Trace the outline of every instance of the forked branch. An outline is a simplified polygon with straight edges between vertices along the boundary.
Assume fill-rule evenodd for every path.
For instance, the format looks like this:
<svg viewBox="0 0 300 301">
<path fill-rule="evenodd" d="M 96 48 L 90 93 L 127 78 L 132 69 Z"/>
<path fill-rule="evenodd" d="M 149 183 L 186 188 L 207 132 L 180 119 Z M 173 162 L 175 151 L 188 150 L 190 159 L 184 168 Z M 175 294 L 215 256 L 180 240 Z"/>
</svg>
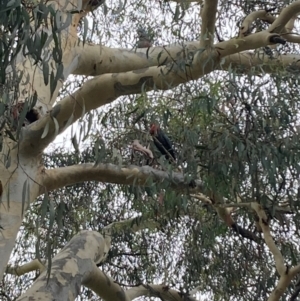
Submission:
<svg viewBox="0 0 300 301">
<path fill-rule="evenodd" d="M 265 21 L 270 24 L 272 24 L 275 20 L 276 18 L 270 14 L 270 12 L 266 10 L 259 10 L 249 14 L 243 21 L 240 28 L 239 37 L 242 38 L 250 34 L 251 32 L 251 26 L 253 22 L 257 19 L 259 19 Z"/>
<path fill-rule="evenodd" d="M 130 297 L 126 294 L 120 285 L 116 283 L 116 281 L 102 271 L 95 265 L 93 265 L 92 269 L 89 273 L 87 277 L 84 278 L 82 284 L 94 291 L 102 300 L 109 301 L 131 301 Z"/>
<path fill-rule="evenodd" d="M 78 286 L 86 284 L 94 275 L 97 263 L 101 262 L 106 255 L 105 252 L 105 241 L 102 235 L 94 231 L 82 231 L 75 236 L 74 236 L 61 252 L 56 255 L 53 259 L 51 268 L 50 275 L 47 275 L 47 271 L 43 271 L 41 274 L 33 284 L 20 298 L 21 301 L 32 300 L 37 296 L 42 300 L 72 300 L 79 294 Z M 103 284 L 106 285 L 106 289 L 109 289 L 107 281 Z M 122 299 L 116 297 L 115 295 L 113 300 Z"/>
<path fill-rule="evenodd" d="M 286 25 L 297 15 L 300 13 L 300 2 L 299 0 L 292 3 L 282 10 L 280 14 L 276 19 L 270 26 L 268 29 L 269 32 L 275 33 L 284 33 Z"/>
</svg>

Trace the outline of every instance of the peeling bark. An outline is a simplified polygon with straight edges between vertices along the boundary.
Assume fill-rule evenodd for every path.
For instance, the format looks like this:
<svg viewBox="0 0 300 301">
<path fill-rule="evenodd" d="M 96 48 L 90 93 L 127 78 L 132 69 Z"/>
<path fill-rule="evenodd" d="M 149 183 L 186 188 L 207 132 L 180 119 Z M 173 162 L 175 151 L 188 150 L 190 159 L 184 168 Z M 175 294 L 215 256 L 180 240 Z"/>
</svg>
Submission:
<svg viewBox="0 0 300 301">
<path fill-rule="evenodd" d="M 47 271 L 42 272 L 38 278 L 27 292 L 17 299 L 18 301 L 33 300 L 33 299 L 40 300 L 74 300 L 80 292 L 80 286 L 87 282 L 89 278 L 93 276 L 96 268 L 97 270 L 96 264 L 100 262 L 104 258 L 106 248 L 105 239 L 99 233 L 90 231 L 82 231 L 72 238 L 70 242 L 66 245 L 60 253 L 53 258 L 50 274 L 48 279 Z M 106 288 L 109 288 L 110 284 L 106 284 Z"/>
<path fill-rule="evenodd" d="M 186 192 L 204 193 L 201 181 L 197 179 L 193 187 L 186 183 L 182 174 L 174 173 L 171 178 L 164 172 L 155 170 L 149 167 L 138 167 L 134 166 L 118 168 L 112 165 L 97 165 L 85 164 L 45 171 L 41 161 L 41 156 L 45 148 L 61 133 L 85 113 L 110 103 L 122 95 L 140 93 L 142 86 L 147 92 L 155 89 L 166 90 L 186 82 L 197 79 L 215 70 L 225 70 L 232 67 L 240 67 L 239 72 L 245 72 L 251 68 L 257 66 L 266 72 L 273 73 L 281 68 L 291 72 L 299 72 L 299 55 L 283 55 L 271 60 L 245 51 L 283 42 L 283 38 L 292 42 L 299 42 L 300 38 L 291 34 L 295 19 L 300 11 L 300 1 L 296 1 L 282 10 L 281 14 L 276 18 L 256 13 L 247 17 L 244 22 L 239 37 L 213 45 L 214 22 L 217 8 L 217 0 L 206 1 L 203 10 L 203 26 L 201 30 L 201 41 L 187 43 L 184 47 L 176 45 L 139 50 L 135 52 L 124 49 L 113 49 L 103 46 L 78 44 L 77 25 L 81 18 L 101 4 L 103 1 L 89 0 L 63 0 L 59 1 L 48 1 L 46 5 L 53 5 L 62 22 L 66 22 L 70 16 L 67 12 L 75 9 L 76 13 L 71 14 L 71 23 L 61 33 L 61 39 L 63 74 L 51 96 L 50 87 L 45 85 L 42 71 L 29 56 L 24 57 L 20 52 L 16 62 L 18 71 L 23 72 L 19 88 L 20 96 L 13 105 L 17 108 L 19 104 L 36 95 L 38 100 L 34 110 L 38 113 L 39 119 L 31 124 L 23 127 L 18 143 L 5 136 L 0 160 L 1 190 L 0 217 L 1 234 L 0 239 L 0 278 L 4 272 L 26 209 L 43 191 L 55 189 L 77 182 L 92 180 L 129 185 L 136 179 L 135 184 L 146 185 L 149 179 L 171 181 L 172 188 Z M 130 300 L 135 296 L 148 295 L 167 297 L 163 294 L 167 292 L 175 299 L 190 298 L 170 289 L 166 286 L 143 286 L 125 292 L 107 276 L 97 270 L 96 265 L 104 259 L 110 246 L 110 235 L 104 239 L 99 233 L 83 231 L 72 239 L 66 246 L 53 260 L 48 287 L 46 283 L 47 278 L 45 270 L 31 288 L 19 300 L 41 299 L 46 300 L 72 300 L 78 295 L 81 284 L 97 290 L 95 279 L 99 279 L 100 283 L 104 287 L 98 292 L 106 300 L 114 299 Z M 267 246 L 273 254 L 280 281 L 268 300 L 278 300 L 292 279 L 300 270 L 299 266 L 287 270 L 283 257 L 272 239 L 264 212 L 257 204 L 253 204 L 253 208 L 257 213 Z M 86 81 L 80 89 L 60 101 L 54 106 L 60 88 L 70 74 L 95 75 L 93 79 Z M 58 67 L 53 58 L 54 43 L 51 39 L 51 23 L 48 19 L 48 24 L 36 31 L 36 35 L 40 35 L 42 30 L 48 33 L 49 43 L 43 50 L 43 60 L 49 59 L 49 72 L 56 72 Z M 249 35 L 249 28 L 256 17 L 271 22 L 269 29 Z M 231 223 L 229 211 L 221 208 L 218 212 L 229 225 Z M 204 13 L 210 9 L 212 20 Z M 104 279 L 110 283 L 105 287 Z M 103 291 L 110 286 L 108 293 Z M 221 205 L 222 201 L 214 204 Z"/>
</svg>

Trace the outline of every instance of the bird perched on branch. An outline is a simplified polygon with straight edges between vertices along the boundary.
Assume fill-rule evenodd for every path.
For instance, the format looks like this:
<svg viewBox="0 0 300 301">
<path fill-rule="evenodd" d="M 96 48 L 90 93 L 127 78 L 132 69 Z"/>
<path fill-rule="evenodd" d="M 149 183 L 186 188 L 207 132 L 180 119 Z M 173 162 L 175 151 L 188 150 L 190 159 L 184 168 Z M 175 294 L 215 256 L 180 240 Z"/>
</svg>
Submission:
<svg viewBox="0 0 300 301">
<path fill-rule="evenodd" d="M 167 135 L 161 130 L 159 125 L 156 123 L 152 123 L 150 129 L 150 133 L 153 139 L 153 141 L 155 145 L 162 155 L 165 155 L 166 159 L 168 159 L 170 163 L 175 162 L 176 158 L 174 149 L 172 148 L 172 144 Z"/>
</svg>

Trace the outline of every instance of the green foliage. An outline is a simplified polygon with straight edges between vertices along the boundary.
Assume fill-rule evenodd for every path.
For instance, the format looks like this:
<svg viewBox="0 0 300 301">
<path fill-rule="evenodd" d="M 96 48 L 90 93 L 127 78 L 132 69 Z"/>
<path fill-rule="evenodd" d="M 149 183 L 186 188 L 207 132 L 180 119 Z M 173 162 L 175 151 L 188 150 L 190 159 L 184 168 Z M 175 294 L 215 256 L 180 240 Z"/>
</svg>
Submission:
<svg viewBox="0 0 300 301">
<path fill-rule="evenodd" d="M 288 97 L 298 79 L 279 81 L 280 75 L 268 78 L 268 83 L 262 86 L 263 81 L 252 76 L 236 76 L 222 81 L 210 76 L 197 83 L 185 97 L 179 96 L 182 88 L 175 89 L 172 97 L 158 94 L 132 97 L 130 101 L 123 99 L 98 113 L 98 121 L 90 129 L 90 136 L 84 135 L 84 129 L 78 139 L 75 151 L 55 150 L 44 158 L 46 166 L 50 168 L 86 162 L 111 163 L 126 165 L 133 164 L 141 165 L 145 163 L 143 156 L 138 154 L 132 159 L 130 146 L 133 139 L 138 139 L 144 146 L 149 144 L 155 155 L 159 157 L 148 133 L 151 120 L 158 120 L 173 141 L 178 157 L 178 163 L 187 177 L 202 179 L 208 189 L 214 189 L 233 203 L 238 193 L 245 202 L 255 199 L 270 207 L 270 213 L 275 204 L 287 199 L 293 208 L 298 208 L 299 201 L 296 189 L 290 187 L 298 180 L 299 144 L 298 133 L 294 127 L 298 110 L 298 96 Z M 62 247 L 79 229 L 91 229 L 99 231 L 112 222 L 138 216 L 159 221 L 161 228 L 156 231 L 146 230 L 136 234 L 127 229 L 122 233 L 115 233 L 107 262 L 101 267 L 118 282 L 128 285 L 157 281 L 165 281 L 185 292 L 199 285 L 203 294 L 212 295 L 215 300 L 234 297 L 244 300 L 264 300 L 276 282 L 276 275 L 273 261 L 262 243 L 256 244 L 235 234 L 220 221 L 213 208 L 170 189 L 168 183 L 149 183 L 149 187 L 115 185 L 89 182 L 66 187 L 49 195 L 53 201 L 55 221 L 51 227 L 49 202 L 45 213 L 44 200 L 36 203 L 31 214 L 35 222 L 39 221 L 39 250 L 41 258 L 45 258 L 50 246 L 53 251 Z M 298 214 L 289 217 L 289 223 L 282 226 L 275 220 L 271 221 L 274 235 L 287 262 L 293 263 L 297 262 L 297 244 L 282 242 L 287 234 L 297 237 Z M 254 213 L 244 210 L 238 210 L 235 217 L 239 225 L 254 231 Z M 27 221 L 26 228 L 35 229 L 34 222 Z M 91 117 L 85 116 L 81 124 L 88 124 Z M 164 190 L 163 205 L 158 201 Z M 201 92 L 196 88 L 202 86 Z"/>
<path fill-rule="evenodd" d="M 66 15 L 66 19 L 64 19 L 61 12 L 54 9 L 52 5 L 45 4 L 44 1 L 25 1 L 16 0 L 14 1 L 1 1 L 0 4 L 0 109 L 0 116 L 1 120 L 0 129 L 5 128 L 6 135 L 14 140 L 18 139 L 22 127 L 32 122 L 28 114 L 36 104 L 37 96 L 35 93 L 26 98 L 23 106 L 19 106 L 15 103 L 18 97 L 22 97 L 23 90 L 28 88 L 23 86 L 28 84 L 31 79 L 28 74 L 18 71 L 17 66 L 23 63 L 26 58 L 30 59 L 31 63 L 42 70 L 45 86 L 50 83 L 49 88 L 52 95 L 57 85 L 58 81 L 64 78 L 64 69 L 62 63 L 62 58 L 61 37 L 62 33 L 71 23 L 72 12 Z M 52 57 L 56 66 L 54 70 L 50 70 L 49 61 L 50 56 Z M 44 26 L 49 20 L 51 24 L 51 27 Z"/>
<path fill-rule="evenodd" d="M 157 159 L 153 167 L 171 172 L 181 170 L 187 179 L 201 179 L 207 190 L 213 190 L 225 198 L 225 202 L 234 203 L 239 195 L 244 203 L 255 200 L 269 209 L 270 216 L 275 214 L 275 206 L 286 200 L 295 213 L 281 223 L 278 218 L 271 221 L 272 233 L 288 264 L 294 264 L 298 261 L 299 221 L 299 203 L 300 191 L 298 187 L 299 171 L 299 79 L 297 73 L 291 74 L 286 69 L 271 76 L 263 74 L 259 75 L 260 69 L 248 71 L 246 75 L 241 75 L 242 65 L 238 70 L 232 68 L 227 72 L 216 72 L 201 79 L 168 91 L 120 97 L 117 102 L 83 116 L 77 126 L 77 132 L 72 138 L 72 149 L 58 148 L 45 154 L 44 161 L 47 168 L 54 168 L 89 162 L 96 164 L 111 163 L 121 166 L 133 164 L 141 166 L 146 164 L 146 157 L 136 152 L 132 157 L 131 142 L 137 138 L 143 146 L 149 146 Z M 149 182 L 148 187 L 114 185 L 104 183 L 86 182 L 73 185 L 47 194 L 33 205 L 25 220 L 12 261 L 21 264 L 37 257 L 43 259 L 55 254 L 81 229 L 99 230 L 113 222 L 135 217 L 157 220 L 161 226 L 158 230 L 147 229 L 138 233 L 125 229 L 123 233 L 115 233 L 108 260 L 100 267 L 122 285 L 137 285 L 141 283 L 164 282 L 186 293 L 199 285 L 201 294 L 215 300 L 265 300 L 278 279 L 272 258 L 262 241 L 258 244 L 243 238 L 224 225 L 212 207 L 188 196 L 180 194 L 171 189 L 168 182 L 160 183 Z M 79 28 L 87 41 L 91 40 L 93 32 L 101 42 L 131 49 L 135 43 L 131 29 L 145 23 L 159 45 L 199 39 L 199 20 L 188 19 L 197 8 L 195 4 L 176 4 L 165 1 L 153 4 L 162 12 L 154 17 L 154 10 L 144 1 L 129 1 L 126 10 L 119 9 L 118 4 L 107 3 L 103 10 L 95 12 L 93 27 L 87 32 L 87 21 Z M 149 126 L 153 120 L 157 120 L 173 142 L 178 157 L 177 166 L 170 166 L 158 153 L 149 134 Z M 242 16 L 269 4 L 262 1 L 221 1 L 219 14 L 226 25 L 240 21 Z M 254 231 L 255 213 L 239 208 L 233 215 L 240 227 Z M 55 81 L 62 75 L 49 74 L 47 61 L 40 61 L 41 54 L 38 47 L 37 52 L 30 53 L 37 64 L 42 64 L 45 83 L 49 83 L 53 92 Z M 55 56 L 59 68 L 61 56 L 59 28 L 65 24 L 55 24 Z M 81 86 L 84 79 L 77 77 L 66 83 L 68 88 L 61 91 L 61 97 Z M 223 38 L 231 38 L 238 32 L 217 24 L 217 28 Z M 42 20 L 46 15 L 53 16 L 52 10 L 43 5 L 36 20 Z M 25 290 L 31 280 L 28 275 L 17 279 L 16 283 Z M 44 45 L 46 36 L 40 36 L 40 40 L 33 40 L 28 33 L 28 43 Z M 3 101 L 0 105 L 0 112 L 4 112 L 4 104 L 8 103 L 8 96 L 3 93 Z M 10 281 L 5 282 L 7 291 L 16 293 Z M 298 47 L 277 50 L 299 53 Z M 82 299 L 94 300 L 86 290 Z M 288 1 L 278 1 L 276 6 L 280 8 Z M 160 28 L 169 33 L 164 36 L 160 33 Z M 0 12 L 8 13 L 7 5 Z M 17 252 L 24 252 L 24 257 L 20 258 Z M 25 24 L 26 17 L 18 19 Z M 8 31 L 5 41 L 11 39 Z M 14 57 L 16 47 L 9 56 Z M 24 185 L 24 201 L 27 194 Z"/>
</svg>

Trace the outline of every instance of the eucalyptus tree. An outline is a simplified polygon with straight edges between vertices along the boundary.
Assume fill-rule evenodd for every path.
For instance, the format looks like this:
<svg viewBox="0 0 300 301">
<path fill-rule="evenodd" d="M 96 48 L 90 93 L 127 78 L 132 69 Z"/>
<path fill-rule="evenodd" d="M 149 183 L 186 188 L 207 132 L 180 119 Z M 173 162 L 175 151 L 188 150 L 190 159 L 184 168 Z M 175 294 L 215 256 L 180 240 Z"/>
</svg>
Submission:
<svg viewBox="0 0 300 301">
<path fill-rule="evenodd" d="M 299 42 L 297 16 L 300 11 L 300 1 L 277 1 L 275 5 L 265 1 L 160 1 L 148 3 L 133 1 L 105 3 L 101 0 L 16 1 L 0 2 L 1 37 L 0 44 L 1 114 L 0 215 L 0 272 L 4 276 L 2 296 L 21 294 L 18 300 L 73 300 L 79 295 L 81 285 L 86 287 L 81 299 L 90 298 L 90 290 L 105 300 L 132 300 L 141 296 L 155 296 L 163 299 L 194 300 L 201 294 L 215 299 L 278 300 L 282 297 L 295 299 L 300 290 L 296 280 L 300 267 L 298 260 L 299 136 L 298 107 Z M 157 152 L 149 131 L 151 122 L 159 122 L 173 142 L 177 160 L 169 162 Z M 49 150 L 53 141 L 60 141 L 71 132 L 72 147 Z M 13 285 L 11 274 L 21 276 L 22 287 L 17 289 Z M 37 270 L 34 283 L 26 274 Z"/>
</svg>

